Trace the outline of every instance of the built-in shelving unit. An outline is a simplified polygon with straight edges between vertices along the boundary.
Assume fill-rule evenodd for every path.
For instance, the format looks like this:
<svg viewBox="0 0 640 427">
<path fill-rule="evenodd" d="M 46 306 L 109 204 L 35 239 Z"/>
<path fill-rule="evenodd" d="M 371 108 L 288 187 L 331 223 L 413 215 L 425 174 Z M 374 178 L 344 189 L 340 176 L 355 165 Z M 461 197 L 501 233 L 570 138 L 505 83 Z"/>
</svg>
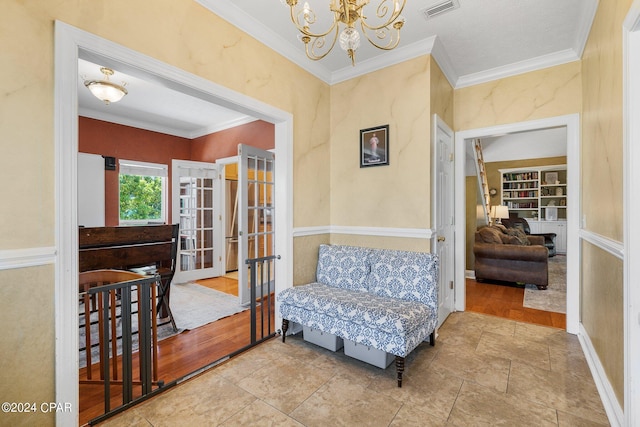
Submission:
<svg viewBox="0 0 640 427">
<path fill-rule="evenodd" d="M 556 249 L 558 253 L 566 253 L 567 185 L 567 165 L 553 165 L 527 168 L 507 169 L 500 169 L 501 179 L 501 204 L 508 207 L 510 215 L 527 219 L 532 233 L 556 233 Z"/>
<path fill-rule="evenodd" d="M 509 208 L 510 213 L 529 220 L 566 220 L 567 199 L 566 164 L 540 167 L 511 169 L 501 169 L 501 204 Z"/>
</svg>

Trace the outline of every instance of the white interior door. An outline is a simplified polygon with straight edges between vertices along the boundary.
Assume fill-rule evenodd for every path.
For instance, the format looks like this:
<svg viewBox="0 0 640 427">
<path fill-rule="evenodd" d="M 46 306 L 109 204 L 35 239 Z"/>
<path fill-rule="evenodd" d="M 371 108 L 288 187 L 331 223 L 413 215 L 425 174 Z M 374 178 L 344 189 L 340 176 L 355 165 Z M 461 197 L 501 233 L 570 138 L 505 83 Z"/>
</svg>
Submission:
<svg viewBox="0 0 640 427">
<path fill-rule="evenodd" d="M 210 163 L 176 160 L 172 161 L 172 196 L 173 202 L 172 213 L 173 223 L 179 222 L 180 226 L 178 252 L 174 282 L 180 283 L 190 281 L 219 276 L 224 274 L 224 266 L 221 259 L 222 253 L 219 239 L 215 237 L 218 233 L 225 233 L 222 224 L 221 199 L 223 180 L 219 173 L 217 165 Z"/>
<path fill-rule="evenodd" d="M 454 214 L 454 200 L 453 147 L 454 135 L 452 130 L 438 116 L 434 114 L 434 139 L 435 143 L 434 162 L 435 185 L 434 190 L 434 208 L 436 237 L 434 250 L 437 254 L 440 262 L 439 277 L 438 310 L 438 325 L 441 325 L 454 308 Z"/>
<path fill-rule="evenodd" d="M 274 246 L 274 211 L 275 187 L 274 176 L 275 156 L 271 152 L 240 144 L 238 148 L 238 228 L 239 251 L 238 274 L 239 297 L 242 304 L 249 304 L 251 287 L 249 272 L 245 259 L 255 259 L 274 255 L 275 251 Z M 272 277 L 267 278 L 262 277 L 265 281 L 272 282 Z M 260 282 L 252 285 L 259 286 Z"/>
</svg>

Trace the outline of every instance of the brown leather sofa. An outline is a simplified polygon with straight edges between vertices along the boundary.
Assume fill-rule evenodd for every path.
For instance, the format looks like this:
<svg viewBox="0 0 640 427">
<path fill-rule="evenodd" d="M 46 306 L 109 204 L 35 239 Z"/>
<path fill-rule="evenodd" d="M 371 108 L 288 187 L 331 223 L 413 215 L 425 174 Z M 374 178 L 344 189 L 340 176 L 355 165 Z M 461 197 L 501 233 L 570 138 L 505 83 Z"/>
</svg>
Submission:
<svg viewBox="0 0 640 427">
<path fill-rule="evenodd" d="M 480 228 L 475 234 L 474 250 L 475 260 L 475 270 L 476 280 L 494 280 L 532 284 L 536 285 L 538 289 L 543 290 L 548 287 L 548 250 L 544 245 L 544 236 L 527 236 L 520 231 L 508 230 L 502 226 L 489 226 Z"/>
<path fill-rule="evenodd" d="M 544 237 L 544 244 L 549 251 L 549 257 L 552 257 L 556 255 L 555 241 L 557 236 L 556 233 L 544 233 L 532 234 L 530 230 L 530 226 L 528 222 L 525 218 L 513 217 L 514 218 L 505 219 L 501 220 L 503 225 L 508 228 L 520 228 L 526 235 L 531 236 L 540 236 Z"/>
</svg>

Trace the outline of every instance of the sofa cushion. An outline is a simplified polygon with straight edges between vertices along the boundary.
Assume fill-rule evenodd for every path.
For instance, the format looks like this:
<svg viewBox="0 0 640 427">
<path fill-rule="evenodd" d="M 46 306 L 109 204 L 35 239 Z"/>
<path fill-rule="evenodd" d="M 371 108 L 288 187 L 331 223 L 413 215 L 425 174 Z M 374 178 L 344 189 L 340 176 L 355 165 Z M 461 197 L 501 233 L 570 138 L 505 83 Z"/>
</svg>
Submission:
<svg viewBox="0 0 640 427">
<path fill-rule="evenodd" d="M 478 230 L 479 235 L 484 243 L 502 244 L 501 232 L 495 228 L 489 227 L 483 227 Z"/>
<path fill-rule="evenodd" d="M 510 228 L 506 230 L 508 236 L 514 237 L 516 239 L 517 243 L 513 243 L 511 244 L 529 245 L 531 244 L 527 237 L 527 236 L 522 230 L 515 228 Z"/>
<path fill-rule="evenodd" d="M 515 236 L 510 235 L 506 234 L 502 234 L 501 236 L 502 242 L 503 244 L 512 245 L 522 245 L 521 241 Z"/>
<path fill-rule="evenodd" d="M 278 298 L 281 307 L 290 306 L 298 307 L 314 313 L 311 317 L 320 314 L 343 322 L 343 327 L 348 328 L 349 323 L 364 325 L 372 329 L 378 329 L 391 334 L 398 335 L 406 334 L 420 327 L 425 320 L 435 316 L 434 311 L 429 307 L 420 303 L 393 298 L 381 297 L 364 292 L 353 292 L 346 289 L 331 287 L 318 282 L 286 289 L 279 293 Z"/>
<path fill-rule="evenodd" d="M 490 228 L 495 229 L 502 233 L 506 233 L 507 231 L 507 227 L 506 227 L 502 224 L 494 223 L 494 224 L 490 226 Z"/>
<path fill-rule="evenodd" d="M 385 297 L 398 298 L 410 301 L 420 302 L 429 306 L 437 306 L 437 283 L 438 279 L 437 258 L 434 254 L 404 251 L 384 250 L 379 250 L 371 252 L 371 272 L 369 290 L 373 294 Z"/>
<path fill-rule="evenodd" d="M 338 245 L 320 245 L 316 277 L 317 282 L 323 283 L 329 286 L 359 291 L 367 291 L 368 287 L 366 279 L 370 269 L 367 259 L 370 251 L 368 248 Z"/>
</svg>

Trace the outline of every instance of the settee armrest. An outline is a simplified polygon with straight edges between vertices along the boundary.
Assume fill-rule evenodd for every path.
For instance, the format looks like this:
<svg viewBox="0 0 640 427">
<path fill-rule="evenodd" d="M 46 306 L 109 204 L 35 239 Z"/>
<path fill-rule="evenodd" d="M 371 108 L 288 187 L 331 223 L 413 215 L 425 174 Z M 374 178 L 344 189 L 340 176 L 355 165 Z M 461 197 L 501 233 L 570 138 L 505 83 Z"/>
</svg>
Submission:
<svg viewBox="0 0 640 427">
<path fill-rule="evenodd" d="M 532 245 L 539 245 L 544 246 L 545 244 L 545 239 L 544 235 L 527 235 L 527 238 L 531 244 Z"/>
<path fill-rule="evenodd" d="M 539 245 L 524 246 L 518 245 L 495 244 L 485 243 L 481 243 L 475 242 L 473 250 L 476 257 L 506 260 L 533 261 L 542 261 L 546 262 L 548 259 L 548 250 L 545 246 Z"/>
</svg>

